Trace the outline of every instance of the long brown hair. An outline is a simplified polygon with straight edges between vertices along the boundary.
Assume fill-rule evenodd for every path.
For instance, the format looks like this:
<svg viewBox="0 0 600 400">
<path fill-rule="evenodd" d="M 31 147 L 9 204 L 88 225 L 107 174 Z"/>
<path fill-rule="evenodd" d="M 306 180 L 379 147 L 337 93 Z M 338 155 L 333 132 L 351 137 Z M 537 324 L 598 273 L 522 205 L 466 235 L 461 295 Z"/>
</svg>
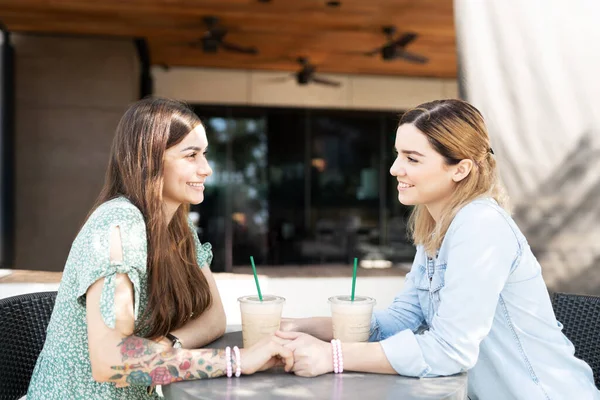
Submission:
<svg viewBox="0 0 600 400">
<path fill-rule="evenodd" d="M 191 109 L 179 102 L 160 98 L 146 98 L 130 105 L 116 128 L 104 185 L 92 211 L 104 202 L 119 196 L 125 196 L 142 212 L 146 223 L 148 250 L 147 255 L 148 287 L 148 303 L 140 324 L 136 329 L 136 334 L 152 338 L 160 337 L 182 326 L 192 315 L 198 318 L 212 303 L 208 282 L 197 264 L 193 234 L 187 221 L 189 205 L 182 204 L 167 225 L 162 202 L 164 158 L 165 150 L 177 144 L 201 122 Z"/>
<path fill-rule="evenodd" d="M 503 207 L 508 210 L 508 198 L 497 172 L 496 162 L 482 114 L 472 105 L 462 100 L 451 99 L 447 100 L 438 100 L 422 104 L 406 112 L 401 118 L 399 125 L 412 124 L 426 136 L 431 146 L 444 158 L 447 165 L 455 165 L 465 158 L 473 161 L 473 167 L 467 177 L 458 182 L 438 222 L 434 220 L 425 205 L 415 205 L 409 221 L 409 231 L 415 244 L 424 246 L 427 254 L 432 255 L 438 250 L 453 219 L 459 210 L 470 201 L 480 197 L 492 197 Z"/>
</svg>

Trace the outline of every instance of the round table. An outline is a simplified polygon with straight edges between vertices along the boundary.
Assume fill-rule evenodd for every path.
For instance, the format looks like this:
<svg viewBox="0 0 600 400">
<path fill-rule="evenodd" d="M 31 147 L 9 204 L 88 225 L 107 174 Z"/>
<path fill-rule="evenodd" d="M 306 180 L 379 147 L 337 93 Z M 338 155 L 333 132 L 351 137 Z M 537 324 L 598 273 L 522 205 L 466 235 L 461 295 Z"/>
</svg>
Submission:
<svg viewBox="0 0 600 400">
<path fill-rule="evenodd" d="M 237 378 L 221 378 L 180 382 L 161 387 L 165 398 L 171 400 L 228 399 L 251 399 L 258 398 L 262 400 L 283 399 L 311 400 L 316 399 L 433 399 L 467 399 L 467 373 L 446 377 L 420 379 L 393 375 L 347 372 L 340 374 L 327 374 L 312 378 L 299 377 L 285 372 L 281 367 L 271 370 Z M 206 348 L 223 348 L 227 346 L 242 346 L 242 332 L 230 332 L 216 341 L 206 346 Z"/>
</svg>

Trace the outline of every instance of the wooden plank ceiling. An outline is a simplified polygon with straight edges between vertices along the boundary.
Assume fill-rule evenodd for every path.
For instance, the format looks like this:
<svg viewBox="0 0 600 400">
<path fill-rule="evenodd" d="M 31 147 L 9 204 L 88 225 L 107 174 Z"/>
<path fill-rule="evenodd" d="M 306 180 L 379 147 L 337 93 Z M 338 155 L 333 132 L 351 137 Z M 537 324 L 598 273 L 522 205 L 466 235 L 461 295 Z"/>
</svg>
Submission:
<svg viewBox="0 0 600 400">
<path fill-rule="evenodd" d="M 0 0 L 0 20 L 11 32 L 42 33 L 147 38 L 152 65 L 275 70 L 298 70 L 297 57 L 304 56 L 317 66 L 318 72 L 456 78 L 456 47 L 452 0 L 340 0 L 337 7 L 328 6 L 326 0 L 61 0 Z M 379 54 L 368 57 L 365 53 L 384 45 L 387 40 L 381 28 L 389 24 L 397 28 L 396 38 L 406 32 L 414 32 L 419 36 L 406 47 L 406 51 L 427 57 L 428 63 L 420 64 L 399 59 L 384 61 Z M 243 54 L 220 49 L 215 53 L 205 53 L 199 46 L 193 47 L 206 31 L 205 16 L 219 17 L 219 26 L 227 29 L 226 41 L 236 45 L 257 48 L 258 54 Z"/>
</svg>

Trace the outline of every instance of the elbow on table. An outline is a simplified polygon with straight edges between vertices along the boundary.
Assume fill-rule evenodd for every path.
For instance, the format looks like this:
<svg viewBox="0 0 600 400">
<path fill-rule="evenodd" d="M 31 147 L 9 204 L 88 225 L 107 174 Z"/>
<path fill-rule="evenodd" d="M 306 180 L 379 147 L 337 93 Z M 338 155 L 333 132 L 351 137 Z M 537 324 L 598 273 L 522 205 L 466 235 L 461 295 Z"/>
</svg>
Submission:
<svg viewBox="0 0 600 400">
<path fill-rule="evenodd" d="M 457 370 L 454 372 L 455 374 L 465 372 L 473 368 L 476 364 L 478 360 L 479 356 L 479 350 L 467 352 L 460 357 L 457 362 Z"/>
<path fill-rule="evenodd" d="M 95 354 L 90 352 L 91 375 L 93 380 L 99 383 L 108 382 L 113 382 L 115 381 L 110 379 L 119 372 L 113 367 L 118 364 L 114 358 L 109 356 L 106 351 Z"/>
<path fill-rule="evenodd" d="M 475 366 L 477 361 L 477 357 L 466 357 L 446 363 L 433 368 L 426 376 L 430 377 L 437 376 L 448 376 L 455 375 L 461 373 L 466 372 Z"/>
<path fill-rule="evenodd" d="M 109 382 L 110 377 L 114 375 L 114 370 L 111 370 L 110 366 L 104 365 L 99 362 L 92 362 L 91 365 L 92 379 L 96 382 L 100 383 Z"/>
</svg>

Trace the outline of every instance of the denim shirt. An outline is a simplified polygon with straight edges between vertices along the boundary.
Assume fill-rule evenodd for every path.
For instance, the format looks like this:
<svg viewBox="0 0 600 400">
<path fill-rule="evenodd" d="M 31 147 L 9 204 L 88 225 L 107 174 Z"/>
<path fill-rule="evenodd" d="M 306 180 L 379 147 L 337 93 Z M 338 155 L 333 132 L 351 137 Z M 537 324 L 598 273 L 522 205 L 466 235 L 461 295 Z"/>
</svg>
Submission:
<svg viewBox="0 0 600 400">
<path fill-rule="evenodd" d="M 370 341 L 379 341 L 389 362 L 398 374 L 416 377 L 444 376 L 468 371 L 468 393 L 471 400 L 544 399 L 600 399 L 600 394 L 594 384 L 592 371 L 588 364 L 574 356 L 574 345 L 562 334 L 562 325 L 556 320 L 539 265 L 524 237 L 512 219 L 492 198 L 474 200 L 462 208 L 452 222 L 436 257 L 428 258 L 422 246 L 418 246 L 412 269 L 406 276 L 404 288 L 387 309 L 373 312 Z"/>
</svg>

